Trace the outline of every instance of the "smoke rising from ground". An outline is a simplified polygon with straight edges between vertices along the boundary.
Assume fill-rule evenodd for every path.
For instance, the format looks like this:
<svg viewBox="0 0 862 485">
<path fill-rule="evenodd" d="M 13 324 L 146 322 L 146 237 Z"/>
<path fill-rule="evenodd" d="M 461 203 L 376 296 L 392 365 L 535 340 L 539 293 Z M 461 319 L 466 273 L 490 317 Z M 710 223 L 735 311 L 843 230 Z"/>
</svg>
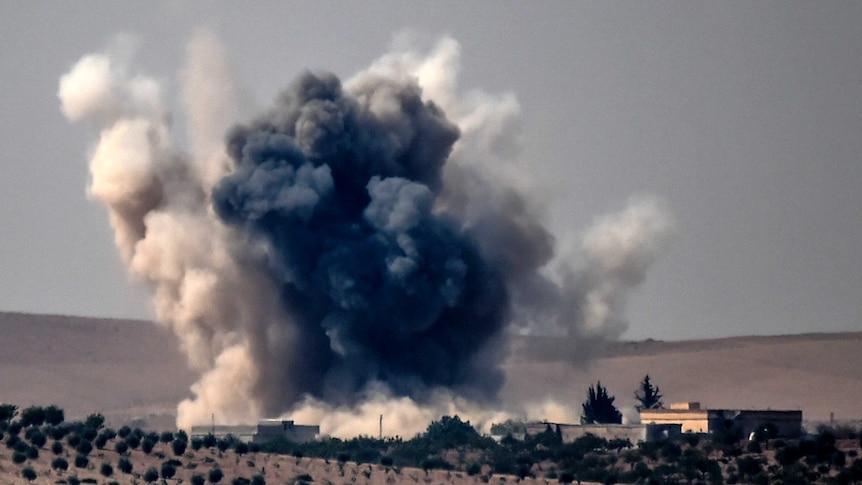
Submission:
<svg viewBox="0 0 862 485">
<path fill-rule="evenodd" d="M 495 400 L 504 378 L 501 368 L 509 332 L 566 334 L 590 341 L 617 337 L 626 327 L 625 302 L 659 252 L 671 222 L 656 199 L 633 199 L 621 213 L 601 218 L 585 234 L 580 247 L 561 251 L 530 203 L 533 186 L 518 163 L 518 105 L 514 96 L 457 91 L 458 43 L 445 37 L 425 57 L 409 49 L 396 50 L 345 82 L 326 72 L 307 72 L 299 76 L 264 114 L 242 123 L 233 117 L 241 110 L 225 52 L 213 35 L 200 31 L 189 44 L 187 65 L 180 71 L 189 150 L 177 148 L 159 83 L 133 70 L 128 55 L 116 55 L 116 49 L 83 57 L 60 81 L 61 109 L 70 120 L 92 123 L 101 133 L 90 158 L 90 195 L 107 207 L 118 247 L 132 274 L 151 285 L 157 319 L 175 332 L 191 366 L 201 373 L 190 398 L 178 406 L 178 425 L 205 423 L 214 412 L 221 422 L 243 422 L 284 413 L 323 420 L 323 431 L 344 434 L 383 408 L 400 423 L 392 434 L 419 430 L 442 413 L 460 413 L 481 424 L 500 417 L 506 405 Z M 538 395 L 526 414 L 561 412 Z"/>
</svg>

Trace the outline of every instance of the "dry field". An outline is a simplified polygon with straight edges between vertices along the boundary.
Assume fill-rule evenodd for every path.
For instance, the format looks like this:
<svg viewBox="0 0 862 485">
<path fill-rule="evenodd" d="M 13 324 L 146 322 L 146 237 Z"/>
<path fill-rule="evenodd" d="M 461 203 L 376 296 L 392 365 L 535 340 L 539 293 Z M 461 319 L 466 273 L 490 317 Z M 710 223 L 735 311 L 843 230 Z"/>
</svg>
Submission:
<svg viewBox="0 0 862 485">
<path fill-rule="evenodd" d="M 832 412 L 836 421 L 859 421 L 862 416 L 862 333 L 761 337 L 751 337 L 679 342 L 621 342 L 589 350 L 590 359 L 575 343 L 559 339 L 517 339 L 505 367 L 508 380 L 500 395 L 504 403 L 534 402 L 549 396 L 577 411 L 590 383 L 600 379 L 624 411 L 634 405 L 633 393 L 644 374 L 649 373 L 663 393 L 665 402 L 698 401 L 711 408 L 748 408 L 802 409 L 808 423 L 828 421 Z M 195 377 L 186 366 L 175 339 L 163 328 L 146 322 L 0 313 L 0 401 L 25 406 L 55 404 L 66 410 L 67 419 L 77 419 L 96 412 L 103 414 L 111 427 L 126 423 L 152 430 L 171 429 L 176 403 L 188 396 L 188 389 Z"/>
<path fill-rule="evenodd" d="M 631 414 L 635 404 L 634 393 L 644 374 L 649 374 L 654 384 L 660 387 L 665 403 L 694 401 L 715 409 L 773 409 L 802 410 L 806 426 L 812 430 L 817 423 L 829 422 L 831 415 L 836 422 L 861 424 L 862 420 L 862 332 L 836 334 L 815 334 L 767 337 L 742 337 L 708 340 L 671 342 L 651 341 L 614 343 L 595 351 L 595 357 L 586 364 L 566 364 L 565 344 L 521 343 L 520 352 L 515 352 L 506 365 L 508 382 L 502 393 L 504 401 L 511 402 L 526 396 L 548 393 L 563 401 L 579 403 L 584 401 L 588 385 L 600 380 L 616 398 L 616 404 Z M 539 357 L 544 352 L 547 357 L 541 363 Z"/>
<path fill-rule="evenodd" d="M 195 376 L 189 371 L 173 336 L 166 329 L 145 322 L 7 313 L 0 313 L 0 384 L 0 402 L 13 403 L 22 409 L 30 405 L 57 405 L 65 410 L 67 419 L 82 418 L 91 413 L 103 413 L 111 426 L 136 417 L 166 417 L 175 412 L 176 404 L 185 396 Z M 172 424 L 173 418 L 152 420 L 159 427 Z"/>
</svg>

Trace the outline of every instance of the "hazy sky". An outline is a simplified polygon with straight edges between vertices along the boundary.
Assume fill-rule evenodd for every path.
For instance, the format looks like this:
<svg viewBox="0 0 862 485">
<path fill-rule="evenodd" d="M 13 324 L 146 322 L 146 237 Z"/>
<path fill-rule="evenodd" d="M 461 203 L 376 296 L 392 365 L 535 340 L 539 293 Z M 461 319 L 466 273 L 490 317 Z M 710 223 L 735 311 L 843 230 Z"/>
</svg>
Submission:
<svg viewBox="0 0 862 485">
<path fill-rule="evenodd" d="M 146 291 L 130 283 L 116 251 L 104 208 L 87 199 L 87 152 L 96 134 L 65 121 L 56 95 L 58 80 L 82 55 L 101 49 L 115 33 L 135 33 L 141 41 L 138 59 L 145 70 L 167 83 L 174 103 L 178 95 L 177 71 L 183 63 L 185 44 L 197 28 L 210 27 L 222 38 L 250 100 L 263 107 L 304 68 L 325 69 L 347 78 L 387 51 L 395 35 L 407 31 L 430 40 L 448 34 L 461 43 L 461 87 L 517 95 L 522 111 L 523 147 L 519 163 L 539 181 L 549 223 L 555 233 L 577 235 L 600 215 L 620 211 L 632 195 L 654 194 L 663 198 L 676 219 L 675 236 L 630 305 L 628 339 L 668 339 L 862 329 L 862 3 L 858 2 L 336 2 L 0 2 L 0 310 L 94 316 L 151 318 Z"/>
</svg>

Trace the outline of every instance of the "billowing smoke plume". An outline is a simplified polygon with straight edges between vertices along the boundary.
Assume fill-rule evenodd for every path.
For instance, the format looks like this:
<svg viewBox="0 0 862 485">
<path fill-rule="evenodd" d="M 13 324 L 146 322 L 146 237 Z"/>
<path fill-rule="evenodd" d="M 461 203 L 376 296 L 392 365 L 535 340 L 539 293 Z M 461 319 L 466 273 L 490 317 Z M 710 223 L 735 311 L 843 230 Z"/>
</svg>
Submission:
<svg viewBox="0 0 862 485">
<path fill-rule="evenodd" d="M 625 298 L 643 279 L 670 224 L 659 204 L 651 199 L 636 200 L 620 214 L 601 219 L 586 234 L 576 262 L 556 253 L 554 237 L 542 224 L 526 196 L 533 188 L 518 166 L 518 106 L 514 96 L 457 92 L 458 44 L 443 38 L 427 57 L 405 50 L 389 54 L 346 83 L 326 72 L 302 73 L 265 114 L 234 126 L 238 105 L 225 53 L 211 34 L 200 33 L 190 44 L 182 77 L 190 151 L 176 148 L 159 83 L 132 70 L 126 42 L 116 43 L 107 53 L 84 56 L 60 82 L 61 109 L 72 121 L 89 120 L 101 130 L 92 156 L 90 194 L 107 206 L 118 246 L 132 273 L 152 285 L 157 320 L 171 327 L 200 378 L 192 388 L 194 397 L 179 404 L 178 421 L 183 428 L 204 421 L 214 412 L 222 422 L 240 422 L 288 412 L 310 417 L 323 408 L 344 419 L 323 429 L 343 432 L 347 418 L 394 405 L 415 419 L 456 406 L 467 414 L 491 416 L 475 403 L 494 403 L 504 378 L 500 368 L 509 332 L 559 333 L 588 340 L 617 337 L 625 328 Z"/>
<path fill-rule="evenodd" d="M 235 167 L 212 191 L 216 213 L 228 224 L 260 237 L 270 250 L 266 260 L 267 270 L 277 287 L 303 352 L 302 385 L 282 398 L 293 403 L 305 393 L 331 400 L 350 399 L 371 382 L 382 382 L 397 395 L 415 395 L 437 387 L 454 388 L 480 396 L 494 395 L 503 380 L 488 346 L 505 326 L 508 304 L 503 274 L 487 263 L 459 221 L 433 210 L 442 182 L 442 169 L 459 132 L 433 103 L 423 103 L 418 84 L 397 82 L 383 77 L 370 78 L 346 91 L 334 75 L 305 73 L 281 96 L 276 107 L 259 121 L 233 129 L 226 143 Z"/>
</svg>

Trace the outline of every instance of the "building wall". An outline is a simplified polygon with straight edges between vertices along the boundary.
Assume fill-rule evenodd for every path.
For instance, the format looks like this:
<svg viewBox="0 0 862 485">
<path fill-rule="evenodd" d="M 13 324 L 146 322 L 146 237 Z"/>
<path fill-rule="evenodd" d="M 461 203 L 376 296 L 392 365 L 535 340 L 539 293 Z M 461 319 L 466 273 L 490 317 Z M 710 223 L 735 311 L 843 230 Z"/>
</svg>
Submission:
<svg viewBox="0 0 862 485">
<path fill-rule="evenodd" d="M 633 444 L 646 440 L 646 427 L 641 425 L 571 425 L 561 426 L 561 430 L 564 443 L 572 442 L 588 433 L 598 437 L 609 440 L 616 439 L 628 440 Z"/>
<path fill-rule="evenodd" d="M 319 434 L 319 426 L 305 425 L 297 425 L 292 421 L 265 420 L 259 423 L 257 427 L 257 432 L 253 440 L 256 443 L 261 443 L 280 438 L 296 443 L 311 441 L 315 439 Z"/>
<path fill-rule="evenodd" d="M 674 437 L 680 434 L 680 428 L 679 424 L 661 425 L 633 425 L 603 424 L 583 425 L 547 423 L 526 423 L 526 434 L 535 435 L 545 432 L 549 424 L 552 431 L 556 431 L 556 427 L 559 426 L 563 442 L 570 443 L 588 434 L 609 440 L 616 439 L 627 439 L 633 444 L 640 442 Z"/>
<path fill-rule="evenodd" d="M 642 424 L 680 424 L 682 432 L 704 433 L 709 432 L 709 416 L 708 411 L 697 409 L 656 409 L 652 410 L 640 410 L 640 419 Z"/>
<path fill-rule="evenodd" d="M 649 442 L 659 441 L 679 438 L 682 434 L 681 424 L 677 423 L 665 424 L 645 424 L 646 430 L 646 441 Z"/>
<path fill-rule="evenodd" d="M 684 402 L 682 403 L 671 403 L 668 409 L 675 410 L 701 410 L 700 402 Z"/>
<path fill-rule="evenodd" d="M 743 437 L 747 438 L 752 432 L 769 423 L 775 426 L 779 436 L 794 438 L 799 436 L 802 431 L 802 411 L 744 410 L 710 410 L 710 433 L 723 428 L 726 421 L 730 421 L 742 431 Z"/>
<path fill-rule="evenodd" d="M 802 411 L 744 410 L 722 410 L 686 409 L 674 409 L 640 410 L 641 424 L 681 424 L 681 432 L 706 433 L 712 433 L 723 428 L 726 421 L 730 421 L 743 432 L 743 437 L 748 437 L 752 431 L 768 423 L 775 425 L 778 431 L 778 435 L 784 437 L 795 437 L 801 435 L 802 423 Z"/>
<path fill-rule="evenodd" d="M 253 425 L 221 425 L 217 426 L 193 426 L 191 430 L 191 438 L 202 438 L 212 433 L 216 438 L 223 438 L 231 435 L 245 442 L 251 442 L 257 430 L 257 426 Z"/>
<path fill-rule="evenodd" d="M 263 443 L 279 438 L 283 438 L 296 443 L 311 441 L 317 438 L 319 434 L 319 426 L 305 425 L 297 425 L 293 421 L 283 420 L 264 420 L 255 425 L 195 426 L 191 429 L 191 437 L 203 437 L 211 433 L 218 438 L 223 438 L 231 435 L 245 442 Z"/>
</svg>

